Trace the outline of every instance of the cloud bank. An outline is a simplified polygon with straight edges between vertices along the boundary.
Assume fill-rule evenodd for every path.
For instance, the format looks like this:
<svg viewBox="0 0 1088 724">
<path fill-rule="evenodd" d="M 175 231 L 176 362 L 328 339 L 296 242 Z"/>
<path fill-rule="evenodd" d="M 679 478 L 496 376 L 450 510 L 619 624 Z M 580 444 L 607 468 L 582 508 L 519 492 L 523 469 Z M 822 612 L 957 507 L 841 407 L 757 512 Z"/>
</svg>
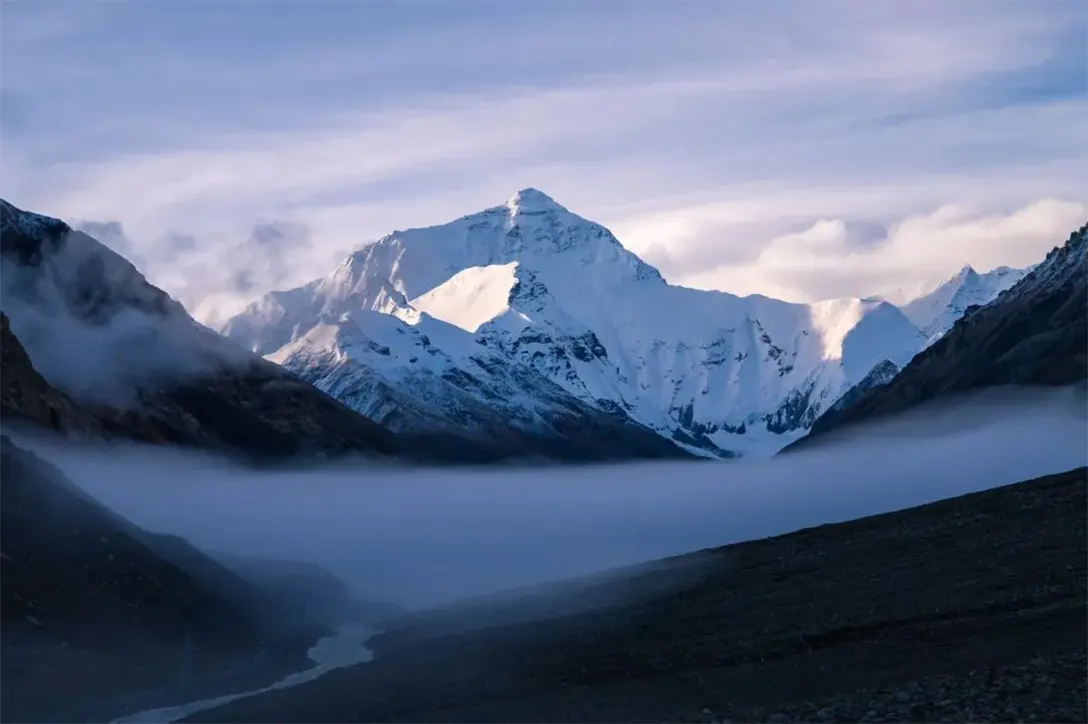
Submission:
<svg viewBox="0 0 1088 724">
<path fill-rule="evenodd" d="M 898 509 L 1085 465 L 1088 430 L 1083 390 L 999 391 L 937 410 L 932 405 L 829 446 L 762 461 L 617 465 L 564 468 L 457 470 L 380 468 L 359 464 L 314 471 L 256 472 L 230 467 L 214 459 L 147 448 L 86 449 L 34 439 L 16 439 L 63 469 L 75 483 L 121 514 L 152 530 L 183 535 L 205 548 L 242 554 L 317 561 L 350 583 L 361 595 L 419 606 L 626 565 L 690 551 Z"/>
</svg>

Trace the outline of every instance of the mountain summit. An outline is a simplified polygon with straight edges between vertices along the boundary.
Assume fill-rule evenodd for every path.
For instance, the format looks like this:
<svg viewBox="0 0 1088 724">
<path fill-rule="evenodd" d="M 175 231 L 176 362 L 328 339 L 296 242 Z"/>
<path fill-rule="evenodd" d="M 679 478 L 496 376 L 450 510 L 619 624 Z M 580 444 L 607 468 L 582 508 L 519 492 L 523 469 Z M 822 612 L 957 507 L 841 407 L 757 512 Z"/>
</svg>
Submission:
<svg viewBox="0 0 1088 724">
<path fill-rule="evenodd" d="M 566 208 L 558 204 L 554 199 L 538 189 L 529 187 L 520 190 L 505 204 L 512 214 L 540 214 L 550 212 L 567 212 Z"/>
<path fill-rule="evenodd" d="M 623 246 L 608 229 L 571 212 L 537 189 L 523 189 L 505 203 L 439 226 L 396 231 L 355 252 L 327 276 L 297 288 L 268 294 L 223 326 L 222 333 L 294 371 L 352 407 L 396 429 L 422 433 L 447 424 L 489 427 L 496 412 L 506 425 L 534 434 L 553 435 L 555 418 L 576 409 L 579 416 L 607 415 L 623 424 L 651 430 L 701 454 L 724 455 L 777 448 L 797 436 L 842 393 L 885 359 L 902 366 L 925 342 L 916 328 L 896 307 L 878 300 L 842 299 L 807 305 L 668 285 L 658 271 Z"/>
</svg>

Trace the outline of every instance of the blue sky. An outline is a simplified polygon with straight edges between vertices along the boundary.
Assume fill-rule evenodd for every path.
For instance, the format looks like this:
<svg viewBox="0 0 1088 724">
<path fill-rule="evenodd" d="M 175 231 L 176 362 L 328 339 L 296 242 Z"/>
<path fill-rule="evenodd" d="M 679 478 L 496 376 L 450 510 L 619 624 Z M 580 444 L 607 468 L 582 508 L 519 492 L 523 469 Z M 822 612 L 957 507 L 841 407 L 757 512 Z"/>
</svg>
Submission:
<svg viewBox="0 0 1088 724">
<path fill-rule="evenodd" d="M 439 223 L 501 202 L 525 185 L 541 188 L 573 211 L 605 224 L 675 283 L 800 300 L 874 293 L 953 273 L 966 262 L 981 268 L 1032 263 L 1088 217 L 1088 103 L 1085 98 L 1088 9 L 1081 0 L 960 0 L 956 2 L 807 1 L 443 0 L 193 0 L 112 2 L 5 0 L 0 5 L 0 193 L 14 203 L 75 222 L 86 221 L 203 319 L 214 319 L 259 293 L 329 272 L 345 251 L 394 229 Z"/>
</svg>

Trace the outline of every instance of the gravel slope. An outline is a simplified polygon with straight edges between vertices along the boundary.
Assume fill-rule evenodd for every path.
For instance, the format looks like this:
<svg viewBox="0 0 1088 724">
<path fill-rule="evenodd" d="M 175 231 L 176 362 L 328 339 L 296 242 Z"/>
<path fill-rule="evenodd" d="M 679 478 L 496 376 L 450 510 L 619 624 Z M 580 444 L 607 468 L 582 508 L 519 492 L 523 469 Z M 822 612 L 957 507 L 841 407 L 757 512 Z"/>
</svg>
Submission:
<svg viewBox="0 0 1088 724">
<path fill-rule="evenodd" d="M 1086 721 L 1087 571 L 1086 467 L 1073 471 L 907 510 L 677 557 L 606 580 L 566 583 L 566 600 L 590 600 L 607 589 L 624 593 L 624 602 L 573 614 L 554 599 L 553 618 L 488 626 L 487 621 L 515 620 L 517 604 L 502 600 L 411 619 L 373 641 L 377 662 L 339 671 L 307 685 L 200 713 L 192 721 L 746 721 Z"/>
</svg>

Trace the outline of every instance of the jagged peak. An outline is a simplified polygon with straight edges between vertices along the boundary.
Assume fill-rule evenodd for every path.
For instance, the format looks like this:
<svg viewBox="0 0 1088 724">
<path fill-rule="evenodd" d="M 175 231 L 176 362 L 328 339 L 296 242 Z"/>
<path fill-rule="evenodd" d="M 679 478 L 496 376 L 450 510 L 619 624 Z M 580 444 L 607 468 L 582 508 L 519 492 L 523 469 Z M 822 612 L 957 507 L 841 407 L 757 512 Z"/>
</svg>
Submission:
<svg viewBox="0 0 1088 724">
<path fill-rule="evenodd" d="M 507 201 L 506 206 L 512 215 L 544 213 L 551 211 L 567 211 L 567 209 L 556 202 L 553 198 L 541 191 L 531 187 L 527 187 L 518 191 Z"/>
<path fill-rule="evenodd" d="M 969 264 L 964 264 L 951 279 L 953 280 L 966 281 L 975 278 L 979 276 L 976 270 Z"/>
</svg>

